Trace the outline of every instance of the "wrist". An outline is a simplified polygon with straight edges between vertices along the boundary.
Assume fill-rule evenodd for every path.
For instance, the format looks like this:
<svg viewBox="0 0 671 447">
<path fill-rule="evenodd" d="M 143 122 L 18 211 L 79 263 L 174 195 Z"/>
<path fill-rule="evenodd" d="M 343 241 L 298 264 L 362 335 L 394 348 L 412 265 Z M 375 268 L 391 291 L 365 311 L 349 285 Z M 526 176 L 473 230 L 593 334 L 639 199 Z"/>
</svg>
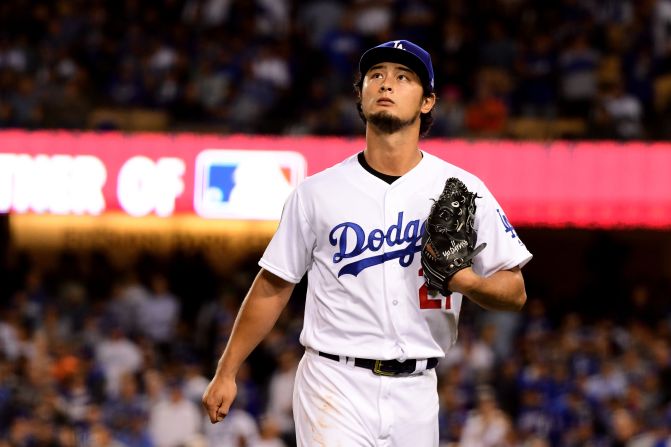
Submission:
<svg viewBox="0 0 671 447">
<path fill-rule="evenodd" d="M 453 275 L 448 284 L 449 290 L 468 296 L 474 291 L 477 290 L 483 278 L 478 275 L 469 267 L 457 272 Z"/>
<path fill-rule="evenodd" d="M 235 380 L 238 370 L 237 368 L 234 368 L 220 361 L 217 366 L 215 376 L 222 380 Z"/>
</svg>

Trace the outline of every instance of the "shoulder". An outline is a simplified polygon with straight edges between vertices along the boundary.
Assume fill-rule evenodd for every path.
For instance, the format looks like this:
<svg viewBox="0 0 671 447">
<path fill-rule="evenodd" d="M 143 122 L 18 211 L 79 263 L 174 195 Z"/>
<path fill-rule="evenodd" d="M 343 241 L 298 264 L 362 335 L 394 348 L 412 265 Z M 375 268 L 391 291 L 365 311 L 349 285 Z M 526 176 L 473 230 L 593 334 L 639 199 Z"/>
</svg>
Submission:
<svg viewBox="0 0 671 447">
<path fill-rule="evenodd" d="M 358 165 L 357 154 L 351 156 L 339 163 L 312 175 L 303 180 L 297 187 L 297 193 L 300 195 L 310 194 L 323 188 L 330 188 L 342 183 L 348 176 L 352 175 Z"/>
<path fill-rule="evenodd" d="M 427 164 L 427 168 L 430 172 L 430 175 L 442 179 L 444 181 L 451 177 L 455 177 L 461 180 L 466 185 L 469 190 L 479 191 L 486 190 L 484 183 L 480 178 L 468 171 L 427 152 L 423 151 L 424 157 Z"/>
</svg>

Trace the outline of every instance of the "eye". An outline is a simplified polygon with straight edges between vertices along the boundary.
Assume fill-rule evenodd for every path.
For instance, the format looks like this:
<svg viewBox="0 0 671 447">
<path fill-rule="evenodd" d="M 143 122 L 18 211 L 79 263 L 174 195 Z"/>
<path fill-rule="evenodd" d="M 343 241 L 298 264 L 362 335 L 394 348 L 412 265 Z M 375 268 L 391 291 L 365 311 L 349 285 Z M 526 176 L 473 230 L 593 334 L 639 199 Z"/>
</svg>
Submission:
<svg viewBox="0 0 671 447">
<path fill-rule="evenodd" d="M 398 74 L 398 79 L 400 80 L 404 80 L 404 81 L 409 79 L 408 76 L 404 74 L 400 74 L 399 76 Z"/>
<path fill-rule="evenodd" d="M 377 79 L 382 77 L 382 74 L 378 72 L 379 73 L 374 73 L 370 76 L 372 77 L 370 78 Z"/>
</svg>

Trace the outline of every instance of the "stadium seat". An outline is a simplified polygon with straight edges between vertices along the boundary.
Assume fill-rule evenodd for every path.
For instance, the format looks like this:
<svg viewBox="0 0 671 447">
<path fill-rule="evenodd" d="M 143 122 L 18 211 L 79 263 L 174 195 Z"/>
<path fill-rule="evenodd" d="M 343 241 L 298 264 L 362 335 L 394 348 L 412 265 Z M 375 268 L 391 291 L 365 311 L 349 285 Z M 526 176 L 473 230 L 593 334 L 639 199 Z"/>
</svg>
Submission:
<svg viewBox="0 0 671 447">
<path fill-rule="evenodd" d="M 564 118 L 552 119 L 521 117 L 523 118 L 510 118 L 507 131 L 508 136 L 515 139 L 546 140 L 551 139 L 574 138 L 580 137 L 585 135 L 587 130 L 587 125 L 583 119 Z"/>
<path fill-rule="evenodd" d="M 511 138 L 520 139 L 525 139 L 542 140 L 547 138 L 548 132 L 548 120 L 537 118 L 525 118 L 511 118 L 508 122 L 508 133 Z"/>
<path fill-rule="evenodd" d="M 587 132 L 587 124 L 584 119 L 576 118 L 560 118 L 551 122 L 551 138 L 556 139 L 566 139 L 564 138 L 573 139 L 583 137 L 585 137 Z"/>
<path fill-rule="evenodd" d="M 97 108 L 89 116 L 89 125 L 90 129 L 105 130 L 136 131 L 163 131 L 167 130 L 169 122 L 168 116 L 166 112 L 162 111 L 142 109 L 129 109 L 129 110 L 110 108 Z"/>
</svg>

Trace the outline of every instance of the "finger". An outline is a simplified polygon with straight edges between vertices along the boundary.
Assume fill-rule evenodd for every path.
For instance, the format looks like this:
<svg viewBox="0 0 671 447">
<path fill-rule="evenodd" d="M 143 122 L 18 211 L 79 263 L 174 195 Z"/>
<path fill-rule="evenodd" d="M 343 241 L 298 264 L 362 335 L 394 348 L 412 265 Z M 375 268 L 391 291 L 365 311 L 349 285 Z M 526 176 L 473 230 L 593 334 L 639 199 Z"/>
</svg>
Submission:
<svg viewBox="0 0 671 447">
<path fill-rule="evenodd" d="M 214 423 L 221 422 L 227 416 L 228 410 L 227 408 L 224 408 L 223 404 L 219 405 L 215 412 L 215 420 L 211 422 Z"/>
<path fill-rule="evenodd" d="M 206 404 L 207 411 L 211 423 L 214 424 L 223 420 L 227 415 L 228 409 L 224 407 L 223 402 L 216 404 Z"/>
<path fill-rule="evenodd" d="M 220 404 L 213 404 L 210 402 L 204 402 L 204 405 L 211 423 L 215 423 L 219 421 L 218 416 L 219 412 Z"/>
<path fill-rule="evenodd" d="M 208 416 L 210 420 L 211 423 L 213 424 L 219 421 L 218 420 L 218 419 L 216 410 L 212 410 L 214 411 L 208 409 Z"/>
</svg>

